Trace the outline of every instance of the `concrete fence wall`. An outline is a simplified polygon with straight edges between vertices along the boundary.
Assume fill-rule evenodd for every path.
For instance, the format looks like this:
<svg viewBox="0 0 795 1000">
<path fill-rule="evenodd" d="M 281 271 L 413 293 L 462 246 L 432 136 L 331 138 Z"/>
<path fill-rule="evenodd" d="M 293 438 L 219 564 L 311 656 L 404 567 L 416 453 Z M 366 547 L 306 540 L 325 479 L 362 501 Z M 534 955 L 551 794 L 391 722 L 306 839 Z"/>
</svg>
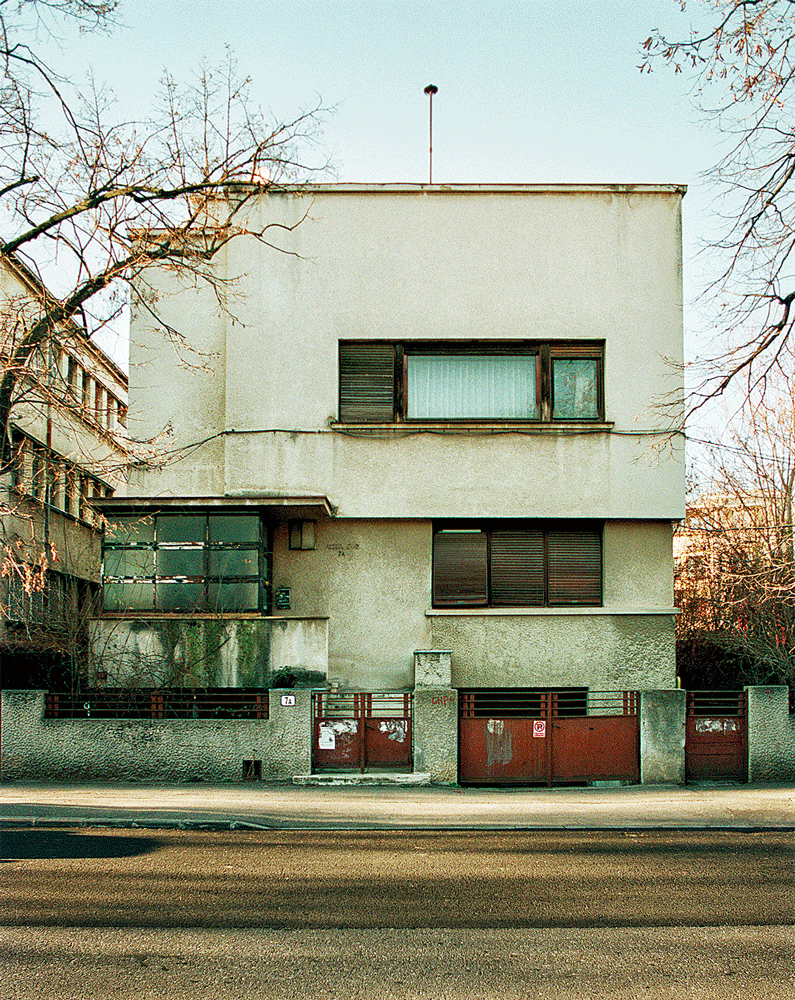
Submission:
<svg viewBox="0 0 795 1000">
<path fill-rule="evenodd" d="M 786 686 L 757 686 L 748 688 L 748 741 L 749 749 L 748 772 L 749 781 L 774 781 L 795 779 L 795 714 L 790 714 L 788 706 L 789 691 Z"/>
<path fill-rule="evenodd" d="M 280 781 L 311 772 L 312 740 L 311 689 L 270 690 L 268 720 L 134 719 L 45 719 L 45 691 L 2 691 L 0 778 L 4 780 L 142 780 L 231 781 L 241 779 L 244 760 L 261 760 L 263 780 Z M 427 771 L 435 784 L 457 782 L 457 692 L 446 683 L 447 675 L 434 660 L 415 691 L 415 770 Z M 642 784 L 683 784 L 685 779 L 685 691 L 641 691 L 640 708 L 640 763 Z M 787 687 L 748 687 L 749 780 L 795 780 L 795 716 L 789 713 Z"/>
<path fill-rule="evenodd" d="M 244 760 L 262 760 L 262 777 L 271 780 L 286 780 L 311 770 L 311 691 L 306 689 L 270 690 L 269 720 L 134 719 L 45 719 L 45 691 L 2 691 L 0 774 L 3 780 L 45 779 L 56 780 L 145 780 L 228 781 L 241 779 Z M 295 705 L 287 707 L 281 705 L 281 694 L 294 695 Z"/>
</svg>

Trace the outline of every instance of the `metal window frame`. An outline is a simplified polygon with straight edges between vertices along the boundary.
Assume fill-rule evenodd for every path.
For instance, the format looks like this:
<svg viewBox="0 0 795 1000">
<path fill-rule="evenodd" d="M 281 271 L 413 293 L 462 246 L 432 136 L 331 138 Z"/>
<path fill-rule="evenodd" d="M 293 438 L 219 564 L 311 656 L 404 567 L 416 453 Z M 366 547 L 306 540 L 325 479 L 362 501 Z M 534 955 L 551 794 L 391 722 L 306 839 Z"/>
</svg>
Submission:
<svg viewBox="0 0 795 1000">
<path fill-rule="evenodd" d="M 249 510 L 197 510 L 186 511 L 177 510 L 141 512 L 139 516 L 151 516 L 153 520 L 153 541 L 115 542 L 104 535 L 102 557 L 103 610 L 106 584 L 146 584 L 152 587 L 152 607 L 118 612 L 124 614 L 158 614 L 215 613 L 226 614 L 269 613 L 271 600 L 270 590 L 272 550 L 271 527 L 260 513 L 254 514 Z M 215 516 L 244 516 L 257 518 L 259 529 L 258 542 L 222 542 L 210 540 L 210 519 Z M 152 551 L 154 573 L 144 576 L 109 576 L 105 574 L 105 551 Z M 157 541 L 157 521 L 159 517 L 179 516 L 185 514 L 202 517 L 204 521 L 202 541 L 194 542 Z M 257 606 L 218 611 L 210 607 L 208 596 L 210 586 L 225 584 L 257 584 Z M 188 551 L 201 551 L 203 572 L 198 576 L 157 574 L 157 551 Z M 164 609 L 158 605 L 158 586 L 179 584 L 200 584 L 203 588 L 204 599 L 200 608 L 184 608 Z M 257 552 L 258 573 L 225 575 L 209 572 L 211 552 Z M 136 517 L 135 513 L 118 512 L 120 517 Z"/>
</svg>

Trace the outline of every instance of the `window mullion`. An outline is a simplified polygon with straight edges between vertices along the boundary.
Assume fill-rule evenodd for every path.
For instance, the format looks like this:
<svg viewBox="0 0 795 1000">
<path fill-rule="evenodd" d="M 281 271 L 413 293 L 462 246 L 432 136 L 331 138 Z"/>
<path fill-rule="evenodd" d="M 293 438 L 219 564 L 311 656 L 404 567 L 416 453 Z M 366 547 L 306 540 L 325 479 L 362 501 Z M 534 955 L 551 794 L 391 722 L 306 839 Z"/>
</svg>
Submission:
<svg viewBox="0 0 795 1000">
<path fill-rule="evenodd" d="M 394 350 L 394 419 L 398 421 L 405 420 L 406 412 L 406 398 L 407 392 L 404 347 L 402 343 L 396 343 Z"/>
<path fill-rule="evenodd" d="M 541 398 L 540 417 L 542 422 L 550 422 L 552 417 L 551 365 L 551 348 L 549 343 L 541 344 L 540 351 L 540 368 L 541 368 L 539 381 L 541 390 Z"/>
</svg>

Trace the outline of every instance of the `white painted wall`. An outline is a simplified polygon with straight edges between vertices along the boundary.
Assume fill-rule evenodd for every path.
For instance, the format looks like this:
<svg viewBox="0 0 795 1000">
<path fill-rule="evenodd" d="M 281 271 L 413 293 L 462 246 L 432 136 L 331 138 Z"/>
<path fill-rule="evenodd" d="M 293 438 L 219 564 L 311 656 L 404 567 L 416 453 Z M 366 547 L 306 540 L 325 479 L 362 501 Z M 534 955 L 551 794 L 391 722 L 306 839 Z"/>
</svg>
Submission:
<svg viewBox="0 0 795 1000">
<path fill-rule="evenodd" d="M 206 495 L 275 492 L 327 494 L 343 517 L 436 517 L 455 510 L 463 516 L 579 516 L 670 519 L 683 515 L 683 449 L 653 448 L 661 439 L 642 433 L 661 427 L 657 404 L 681 387 L 682 333 L 681 268 L 681 189 L 653 188 L 361 188 L 339 184 L 261 198 L 250 221 L 269 228 L 266 235 L 283 253 L 250 239 L 233 242 L 219 269 L 234 280 L 225 317 L 206 288 L 176 289 L 165 275 L 156 308 L 198 351 L 193 369 L 180 364 L 172 345 L 142 312 L 133 319 L 131 389 L 134 431 L 148 438 L 170 424 L 175 447 L 194 443 L 216 432 L 231 432 L 140 483 L 139 494 Z M 605 339 L 605 412 L 614 432 L 566 436 L 550 429 L 531 435 L 472 434 L 351 437 L 328 426 L 337 416 L 337 344 L 343 338 L 424 339 Z"/>
</svg>

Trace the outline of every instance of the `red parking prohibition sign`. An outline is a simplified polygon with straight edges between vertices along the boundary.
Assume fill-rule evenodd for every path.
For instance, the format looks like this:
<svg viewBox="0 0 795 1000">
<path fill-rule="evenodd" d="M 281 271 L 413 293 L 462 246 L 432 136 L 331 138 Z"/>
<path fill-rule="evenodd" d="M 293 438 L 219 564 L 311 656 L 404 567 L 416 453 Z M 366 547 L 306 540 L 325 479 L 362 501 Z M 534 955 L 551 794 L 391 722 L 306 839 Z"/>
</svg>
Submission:
<svg viewBox="0 0 795 1000">
<path fill-rule="evenodd" d="M 534 720 L 533 725 L 533 737 L 541 738 L 545 738 L 546 734 L 546 720 Z"/>
</svg>

